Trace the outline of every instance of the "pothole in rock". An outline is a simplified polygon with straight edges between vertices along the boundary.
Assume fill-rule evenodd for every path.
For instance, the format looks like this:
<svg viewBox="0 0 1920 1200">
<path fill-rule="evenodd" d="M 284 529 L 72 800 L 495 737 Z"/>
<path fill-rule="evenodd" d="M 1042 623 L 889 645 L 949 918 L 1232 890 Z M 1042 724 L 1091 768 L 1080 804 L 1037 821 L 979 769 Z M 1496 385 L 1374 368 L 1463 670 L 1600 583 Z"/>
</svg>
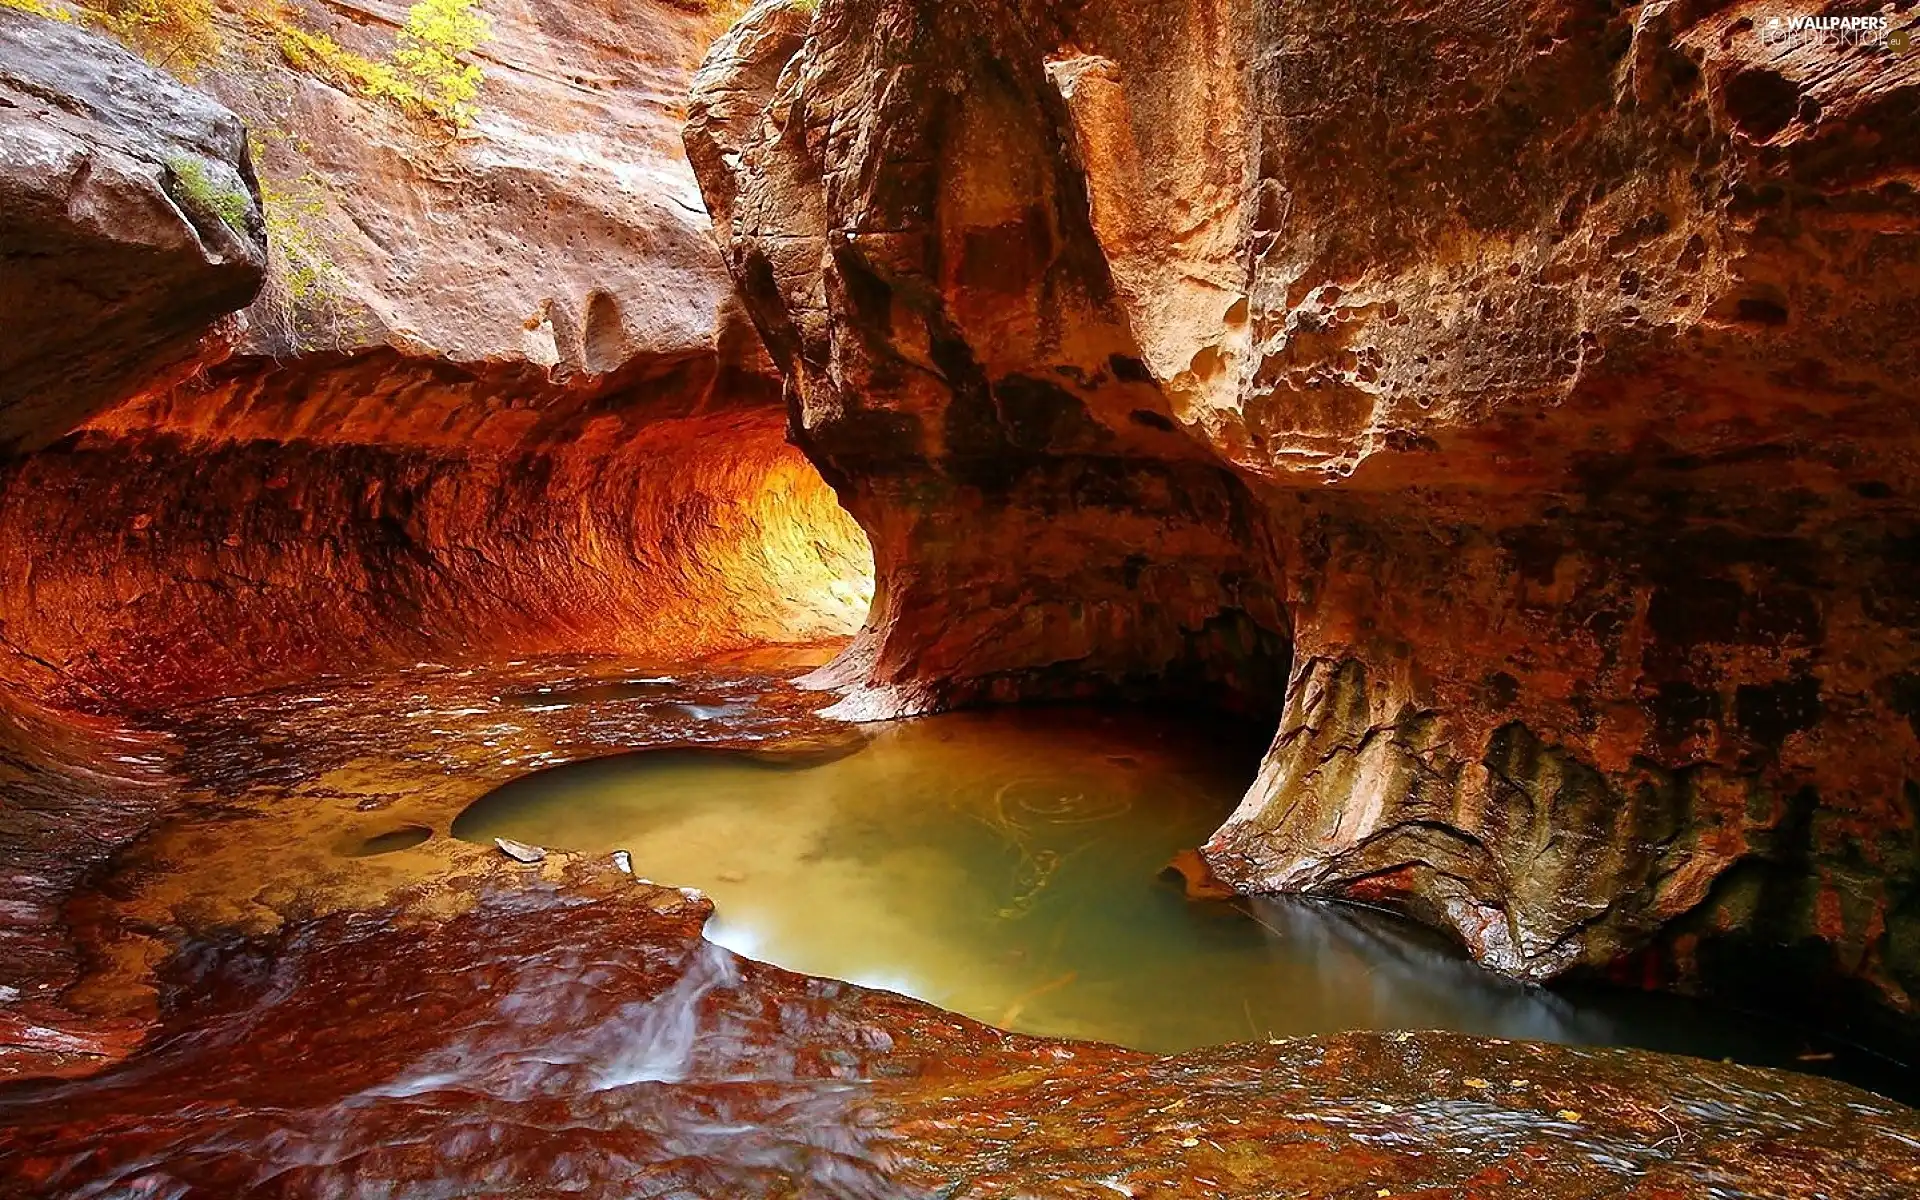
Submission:
<svg viewBox="0 0 1920 1200">
<path fill-rule="evenodd" d="M 346 856 L 359 858 L 379 856 L 411 848 L 422 844 L 432 837 L 432 830 L 424 825 L 410 824 L 374 833 L 368 836 L 351 839 L 340 851 Z"/>
<path fill-rule="evenodd" d="M 495 838 L 599 854 L 628 850 L 637 875 L 708 891 L 719 910 L 708 936 L 740 953 L 803 972 L 899 991 L 1014 1031 L 1094 1039 L 1157 1052 L 1348 1029 L 1450 1029 L 1505 1038 L 1639 1046 L 1790 1067 L 1833 1048 L 1785 1027 L 1676 998 L 1603 990 L 1541 990 L 1489 974 L 1437 935 L 1385 913 L 1279 897 L 1196 903 L 1161 873 L 1176 852 L 1201 844 L 1235 806 L 1258 764 L 1258 743 L 1223 745 L 1218 731 L 1134 713 L 1051 708 L 951 714 L 879 726 L 870 740 L 828 754 L 782 758 L 716 750 L 647 752 L 562 766 L 519 779 L 474 802 L 453 823 L 454 836 L 489 846 Z"/>
</svg>

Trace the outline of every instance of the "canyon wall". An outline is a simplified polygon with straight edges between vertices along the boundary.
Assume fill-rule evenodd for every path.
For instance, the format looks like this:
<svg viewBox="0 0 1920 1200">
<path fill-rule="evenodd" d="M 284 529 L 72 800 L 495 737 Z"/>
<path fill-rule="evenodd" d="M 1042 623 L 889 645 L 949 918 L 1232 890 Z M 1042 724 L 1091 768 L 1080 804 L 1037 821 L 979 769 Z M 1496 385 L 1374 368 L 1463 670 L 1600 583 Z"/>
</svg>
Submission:
<svg viewBox="0 0 1920 1200">
<path fill-rule="evenodd" d="M 1453 930 L 1489 966 L 1534 979 L 1585 969 L 1695 986 L 1748 963 L 1774 981 L 1847 975 L 1884 1011 L 1911 1013 L 1920 976 L 1915 455 L 1920 231 L 1920 59 L 1902 38 L 1852 46 L 1768 27 L 1764 4 L 1605 6 L 1561 0 L 1461 9 L 1193 0 L 1150 8 L 1091 0 L 828 0 L 814 15 L 768 0 L 716 45 L 695 83 L 687 140 L 742 296 L 787 377 L 795 435 L 873 538 L 879 590 L 867 629 L 824 680 L 852 688 L 844 711 L 873 715 L 971 699 L 1110 688 L 1147 674 L 1283 716 L 1259 780 L 1205 854 L 1240 889 L 1300 891 L 1394 905 Z"/>
<path fill-rule="evenodd" d="M 222 47 L 192 73 L 247 123 L 73 27 L 7 12 L 8 29 L 92 44 L 115 70 L 162 82 L 218 118 L 233 169 L 266 200 L 243 213 L 258 288 L 264 225 L 272 234 L 272 269 L 261 296 L 181 370 L 154 378 L 108 356 L 75 329 L 95 324 L 55 312 L 21 344 L 68 349 L 50 368 L 82 361 L 114 382 L 113 406 L 61 388 L 73 420 L 43 422 L 36 444 L 59 443 L 0 467 L 1 682 L 43 702 L 104 712 L 164 705 L 381 663 L 570 651 L 676 658 L 755 645 L 846 637 L 858 627 L 868 602 L 869 550 L 827 486 L 785 438 L 778 382 L 720 264 L 678 134 L 688 77 L 720 22 L 705 10 L 583 2 L 487 4 L 494 35 L 476 54 L 486 74 L 472 125 L 460 131 L 368 93 L 298 48 L 321 42 L 374 63 L 391 54 L 406 4 L 281 10 L 240 3 L 215 9 Z M 164 277 L 162 319 L 196 338 L 211 317 L 192 278 Z M 38 85 L 53 110 L 101 107 L 59 88 L 89 84 L 92 60 L 73 54 Z M 23 296 L 46 288 L 50 272 L 25 257 L 9 262 L 6 285 Z M 37 226 L 8 230 L 39 247 Z M 253 299 L 227 290 L 225 310 Z"/>
<path fill-rule="evenodd" d="M 1269 707 L 1283 690 L 1288 658 L 1268 522 L 1242 479 L 1182 431 L 1145 361 L 1089 217 L 1087 190 L 1032 28 L 1004 9 L 969 5 L 942 12 L 850 6 L 827 11 L 798 52 L 808 18 L 798 9 L 762 4 L 722 40 L 695 83 L 687 139 L 743 295 L 787 376 L 795 436 L 869 534 L 876 559 L 875 610 L 856 645 L 817 682 L 851 690 L 839 711 L 861 717 L 904 715 L 946 704 L 1145 689 Z"/>
<path fill-rule="evenodd" d="M 212 698 L 405 664 L 597 652 L 673 662 L 743 647 L 847 638 L 870 601 L 871 557 L 863 534 L 786 435 L 778 380 L 732 296 L 678 138 L 687 81 L 718 19 L 663 3 L 573 3 L 494 3 L 475 123 L 459 132 L 357 89 L 311 56 L 315 44 L 386 57 L 407 6 L 214 6 L 220 51 L 199 62 L 153 51 L 226 107 L 82 27 L 0 8 L 0 672 L 0 951 L 0 1072 L 88 1069 L 137 1042 L 145 1024 L 102 1017 L 62 997 L 83 968 L 69 905 L 82 881 L 192 793 L 178 775 L 177 719 Z"/>
</svg>

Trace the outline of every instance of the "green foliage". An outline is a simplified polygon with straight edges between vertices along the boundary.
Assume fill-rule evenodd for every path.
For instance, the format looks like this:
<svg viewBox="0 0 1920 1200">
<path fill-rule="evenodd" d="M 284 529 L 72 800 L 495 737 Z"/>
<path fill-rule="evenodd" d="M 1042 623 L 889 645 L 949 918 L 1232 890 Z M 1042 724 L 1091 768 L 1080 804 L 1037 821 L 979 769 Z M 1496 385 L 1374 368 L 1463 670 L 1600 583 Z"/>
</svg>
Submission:
<svg viewBox="0 0 1920 1200">
<path fill-rule="evenodd" d="M 491 20 L 473 0 L 422 0 L 411 8 L 390 62 L 346 50 L 330 35 L 302 27 L 297 9 L 281 0 L 70 0 L 0 0 L 0 6 L 62 21 L 82 20 L 110 33 L 155 63 L 191 81 L 199 68 L 222 54 L 223 44 L 216 15 L 222 8 L 244 23 L 252 37 L 275 47 L 286 64 L 363 98 L 384 103 L 460 131 L 470 126 L 478 111 L 475 102 L 484 79 L 483 67 L 470 59 L 475 49 L 493 37 Z"/>
<path fill-rule="evenodd" d="M 304 29 L 283 13 L 259 14 L 255 18 L 278 46 L 282 58 L 293 68 L 324 79 L 343 90 L 441 122 L 457 131 L 469 125 L 477 112 L 474 102 L 484 77 L 481 66 L 464 60 L 478 45 L 492 37 L 490 19 L 475 7 L 474 0 L 425 0 L 411 8 L 407 22 L 397 38 L 394 60 L 388 63 L 347 50 L 327 34 Z"/>
<path fill-rule="evenodd" d="M 214 19 L 214 0 L 107 0 L 104 6 L 90 11 L 94 22 L 140 51 L 154 63 L 188 75 L 220 53 L 223 44 Z"/>
<path fill-rule="evenodd" d="M 82 21 L 115 37 L 156 65 L 167 68 L 190 80 L 198 68 L 220 54 L 223 44 L 215 19 L 215 0 L 75 0 L 69 5 L 49 0 L 0 0 L 0 6 L 64 22 Z"/>
<path fill-rule="evenodd" d="M 252 314 L 268 338 L 291 352 L 316 349 L 321 334 L 330 334 L 336 345 L 350 334 L 352 308 L 345 276 L 331 257 L 321 234 L 327 207 L 326 183 L 310 170 L 282 184 L 261 172 L 261 203 L 268 241 L 269 281 Z M 265 146 L 256 141 L 252 155 L 257 163 L 266 161 Z"/>
<path fill-rule="evenodd" d="M 216 217 L 244 237 L 247 232 L 247 220 L 252 207 L 251 199 L 246 192 L 220 186 L 213 179 L 205 161 L 186 155 L 176 155 L 168 159 L 166 164 L 173 179 L 175 196 L 203 215 Z"/>
<path fill-rule="evenodd" d="M 438 116 L 458 131 L 471 124 L 476 112 L 474 102 L 483 78 L 483 68 L 467 59 L 479 45 L 492 38 L 491 19 L 470 0 L 423 0 L 410 8 L 407 23 L 398 36 L 395 61 Z"/>
<path fill-rule="evenodd" d="M 325 212 L 324 194 L 318 177 L 308 172 L 286 188 L 263 181 L 262 191 L 270 258 L 277 277 L 283 282 L 292 301 L 299 305 L 328 293 L 338 284 L 338 273 L 312 226 Z"/>
<path fill-rule="evenodd" d="M 283 59 L 293 68 L 322 78 L 345 90 L 369 99 L 391 102 L 403 108 L 427 108 L 425 100 L 391 65 L 348 51 L 327 34 L 311 32 L 290 24 L 278 24 L 273 31 Z"/>
<path fill-rule="evenodd" d="M 821 0 L 789 0 L 790 7 L 811 15 L 817 13 Z"/>
</svg>

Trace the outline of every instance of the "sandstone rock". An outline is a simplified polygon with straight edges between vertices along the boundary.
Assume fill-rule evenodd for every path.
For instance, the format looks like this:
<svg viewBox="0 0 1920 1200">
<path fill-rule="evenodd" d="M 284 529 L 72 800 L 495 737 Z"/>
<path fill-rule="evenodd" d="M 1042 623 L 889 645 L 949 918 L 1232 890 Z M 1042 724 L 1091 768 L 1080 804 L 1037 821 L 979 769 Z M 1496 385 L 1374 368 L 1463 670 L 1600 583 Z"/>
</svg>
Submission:
<svg viewBox="0 0 1920 1200">
<path fill-rule="evenodd" d="M 1283 688 L 1286 653 L 1263 516 L 1240 481 L 1178 432 L 1129 331 L 1088 217 L 1083 176 L 1060 130 L 1061 106 L 1042 64 L 1044 22 L 1026 22 L 1005 5 L 823 7 L 796 59 L 788 10 L 773 2 L 752 9 L 695 81 L 693 161 L 713 201 L 732 271 L 771 351 L 787 371 L 795 436 L 870 535 L 878 574 L 874 612 L 860 638 L 822 685 L 860 685 L 840 710 L 852 716 L 887 716 L 975 699 L 1078 694 L 1148 681 L 1266 704 Z M 766 96 L 757 124 L 739 112 L 755 96 Z"/>
<path fill-rule="evenodd" d="M 561 425 L 553 444 L 488 443 L 533 414 L 512 410 L 487 421 L 488 392 L 447 374 L 438 403 L 452 435 L 474 420 L 466 446 L 381 444 L 374 414 L 342 444 L 276 433 L 242 412 L 221 439 L 155 431 L 124 437 L 91 432 L 64 453 L 33 456 L 0 475 L 0 527 L 12 540 L 0 560 L 0 617 L 11 645 L 0 656 L 0 681 L 64 706 L 139 708 L 245 692 L 330 671 L 387 663 L 603 651 L 657 661 L 759 645 L 843 638 L 856 629 L 868 602 L 860 583 L 870 570 L 866 541 L 823 482 L 784 438 L 777 412 L 648 421 L 643 413 Z M 322 427 L 330 413 L 319 405 L 286 416 Z M 424 417 L 419 409 L 391 413 L 393 426 Z M 221 423 L 229 410 L 220 405 L 197 415 Z"/>
<path fill-rule="evenodd" d="M 1205 853 L 1218 874 L 1245 890 L 1288 889 L 1393 903 L 1452 929 L 1491 966 L 1536 979 L 1584 968 L 1689 984 L 1794 947 L 1799 977 L 1855 976 L 1881 1005 L 1911 1014 L 1920 978 L 1919 695 L 1916 359 L 1913 295 L 1920 293 L 1920 55 L 1767 38 L 1747 6 L 1596 11 L 1569 4 L 1438 10 L 1194 0 L 1170 4 L 846 0 L 823 5 L 797 50 L 776 4 L 756 7 L 698 77 L 695 158 L 741 292 L 788 377 L 796 435 L 873 537 L 880 584 L 869 627 L 824 681 L 855 689 L 845 709 L 867 716 L 971 699 L 1119 688 L 1140 677 L 1286 711 L 1260 780 Z"/>
<path fill-rule="evenodd" d="M 763 353 L 734 305 L 678 135 L 688 77 L 719 27 L 712 16 L 658 0 L 624 6 L 617 16 L 587 0 L 487 5 L 494 33 L 477 58 L 485 72 L 474 124 L 455 138 L 429 121 L 343 90 L 318 74 L 290 66 L 268 41 L 237 64 L 212 64 L 205 84 L 262 131 L 264 174 L 327 262 L 326 279 L 302 298 L 276 283 L 249 314 L 252 331 L 241 352 L 275 358 L 305 356 L 310 387 L 325 388 L 330 370 L 352 368 L 334 355 L 395 354 L 387 372 L 353 376 L 351 402 L 362 413 L 408 406 L 416 393 L 434 388 L 440 363 L 478 374 L 504 373 L 527 408 L 572 407 L 586 398 L 681 389 L 687 404 L 701 400 L 724 369 L 733 401 L 770 398 Z M 353 0 L 298 13 L 299 28 L 326 34 L 348 49 L 378 60 L 389 56 L 410 6 L 400 0 Z"/>
<path fill-rule="evenodd" d="M 243 128 L 235 115 L 103 39 L 71 25 L 0 8 L 0 309 L 7 317 L 0 349 L 0 459 L 44 445 L 192 356 L 212 322 L 251 301 L 261 285 L 266 257 L 264 230 Z"/>
<path fill-rule="evenodd" d="M 281 934 L 202 945 L 167 989 L 164 1029 L 131 1060 L 89 1081 L 16 1085 L 0 1096 L 0 1189 L 31 1198 L 158 1187 L 236 1195 L 265 1175 L 282 1197 L 320 1197 L 374 1187 L 390 1192 L 762 1197 L 1074 1196 L 1430 1195 L 1588 1200 L 1620 1195 L 1899 1196 L 1920 1186 L 1920 1113 L 1853 1087 L 1783 1072 L 1636 1051 L 1488 1041 L 1443 1032 L 1359 1033 L 1223 1046 L 1165 1059 L 1105 1045 L 1011 1035 L 901 996 L 803 976 L 741 958 L 699 940 L 706 907 L 653 908 L 643 890 L 583 877 L 560 887 L 490 890 L 456 916 L 423 923 L 397 911 L 303 919 Z"/>
<path fill-rule="evenodd" d="M 1218 900 L 1232 898 L 1240 893 L 1216 878 L 1205 858 L 1195 850 L 1188 849 L 1177 852 L 1161 872 L 1162 878 L 1179 879 L 1188 900 Z"/>
<path fill-rule="evenodd" d="M 495 5 L 476 125 L 460 137 L 297 69 L 250 23 L 227 29 L 230 54 L 199 74 L 256 128 L 269 199 L 326 258 L 326 275 L 295 303 L 281 261 L 234 354 L 173 387 L 151 390 L 95 417 L 71 446 L 0 469 L 1 682 L 62 705 L 135 706 L 242 691 L 350 664 L 594 650 L 659 658 L 847 636 L 866 610 L 869 553 L 861 534 L 785 435 L 777 381 L 732 294 L 678 139 L 682 95 L 703 47 L 720 27 L 712 14 L 649 1 L 614 18 L 594 4 Z M 300 10 L 298 21 L 372 57 L 390 54 L 404 3 Z"/>
</svg>

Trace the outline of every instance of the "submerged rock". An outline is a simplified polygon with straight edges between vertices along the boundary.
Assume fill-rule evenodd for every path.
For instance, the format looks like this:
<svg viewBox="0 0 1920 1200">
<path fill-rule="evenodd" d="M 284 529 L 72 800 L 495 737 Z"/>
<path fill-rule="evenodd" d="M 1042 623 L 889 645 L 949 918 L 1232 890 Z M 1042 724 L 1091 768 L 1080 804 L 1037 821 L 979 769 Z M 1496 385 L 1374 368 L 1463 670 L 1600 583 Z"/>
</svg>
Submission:
<svg viewBox="0 0 1920 1200">
<path fill-rule="evenodd" d="M 1162 876 L 1173 876 L 1180 881 L 1188 898 L 1192 900 L 1216 900 L 1230 898 L 1239 895 L 1237 891 L 1217 878 L 1203 856 L 1196 849 L 1177 852 L 1162 872 Z"/>
<path fill-rule="evenodd" d="M 192 360 L 211 322 L 250 303 L 263 282 L 267 251 L 259 194 L 241 121 L 220 105 L 79 26 L 0 7 L 0 305 L 7 327 L 0 344 L 0 459 L 47 444 L 169 370 Z"/>
</svg>

